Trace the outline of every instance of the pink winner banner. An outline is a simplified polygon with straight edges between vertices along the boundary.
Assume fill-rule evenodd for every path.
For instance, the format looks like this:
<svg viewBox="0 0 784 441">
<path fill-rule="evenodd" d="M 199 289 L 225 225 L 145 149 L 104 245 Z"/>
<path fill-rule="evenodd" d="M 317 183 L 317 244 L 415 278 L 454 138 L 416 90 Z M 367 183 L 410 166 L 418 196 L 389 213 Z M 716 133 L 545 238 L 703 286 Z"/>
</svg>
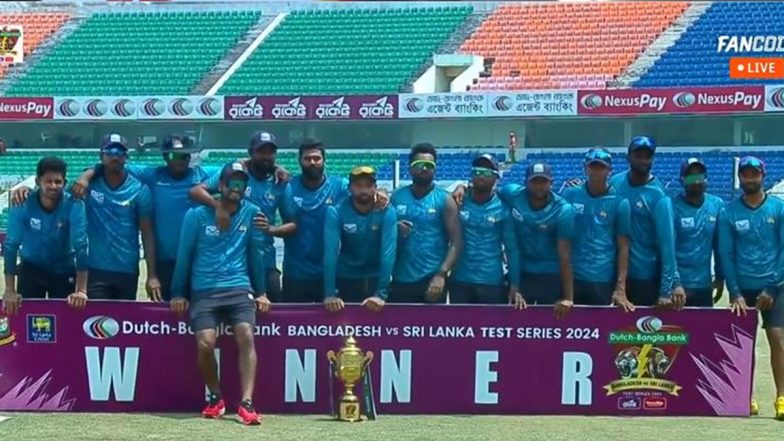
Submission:
<svg viewBox="0 0 784 441">
<path fill-rule="evenodd" d="M 575 308 L 565 320 L 555 320 L 551 308 L 531 308 L 521 311 L 499 306 L 388 306 L 376 314 L 352 305 L 340 313 L 330 314 L 320 306 L 279 306 L 260 319 L 256 330 L 259 365 L 255 402 L 267 413 L 329 414 L 328 350 L 338 350 L 345 335 L 354 334 L 362 349 L 375 352 L 370 368 L 378 411 L 382 414 L 505 414 L 746 416 L 749 412 L 757 321 L 755 313 L 739 319 L 724 309 L 663 312 L 642 308 L 628 314 L 612 308 Z M 85 311 L 75 312 L 59 301 L 27 301 L 15 317 L 0 316 L 0 411 L 181 412 L 199 412 L 206 392 L 197 369 L 195 341 L 187 323 L 174 316 L 163 304 L 91 302 Z M 225 395 L 232 404 L 238 400 L 237 351 L 232 337 L 222 328 L 217 356 Z"/>
</svg>

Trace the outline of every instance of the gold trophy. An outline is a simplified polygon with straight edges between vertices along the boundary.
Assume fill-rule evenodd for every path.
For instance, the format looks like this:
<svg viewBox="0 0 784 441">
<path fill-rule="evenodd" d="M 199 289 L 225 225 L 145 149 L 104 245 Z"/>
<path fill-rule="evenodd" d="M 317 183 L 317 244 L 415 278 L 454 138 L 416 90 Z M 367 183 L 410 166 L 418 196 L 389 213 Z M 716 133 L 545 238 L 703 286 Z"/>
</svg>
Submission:
<svg viewBox="0 0 784 441">
<path fill-rule="evenodd" d="M 366 368 L 373 359 L 374 354 L 370 351 L 364 352 L 357 346 L 357 342 L 351 335 L 345 341 L 343 346 L 337 354 L 331 350 L 327 352 L 327 357 L 331 363 L 335 366 L 335 377 L 339 379 L 345 387 L 345 391 L 340 400 L 337 416 L 338 420 L 350 422 L 356 422 L 361 421 L 360 401 L 354 393 L 354 387 L 362 378 Z"/>
</svg>

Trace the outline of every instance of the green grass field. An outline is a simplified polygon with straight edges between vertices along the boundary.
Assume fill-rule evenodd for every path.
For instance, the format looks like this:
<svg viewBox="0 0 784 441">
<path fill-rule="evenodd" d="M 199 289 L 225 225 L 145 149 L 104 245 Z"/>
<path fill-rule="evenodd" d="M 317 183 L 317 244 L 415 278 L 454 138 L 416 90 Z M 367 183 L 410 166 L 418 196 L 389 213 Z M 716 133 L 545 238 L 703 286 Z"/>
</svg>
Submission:
<svg viewBox="0 0 784 441">
<path fill-rule="evenodd" d="M 295 416 L 266 415 L 261 427 L 244 427 L 232 414 L 219 421 L 203 420 L 196 415 L 126 414 L 52 414 L 4 413 L 0 417 L 10 417 L 0 422 L 0 441 L 18 441 L 55 439 L 60 440 L 126 440 L 130 441 L 163 440 L 201 441 L 247 439 L 291 440 L 298 441 L 394 440 L 398 439 L 430 441 L 451 440 L 498 440 L 601 441 L 609 439 L 643 441 L 725 441 L 772 441 L 780 438 L 784 423 L 773 420 L 774 391 L 769 362 L 769 350 L 763 333 L 759 333 L 757 346 L 757 370 L 755 376 L 755 395 L 761 407 L 761 416 L 749 418 L 600 417 L 434 416 L 380 416 L 377 421 L 353 424 L 333 422 L 325 415 Z"/>
</svg>

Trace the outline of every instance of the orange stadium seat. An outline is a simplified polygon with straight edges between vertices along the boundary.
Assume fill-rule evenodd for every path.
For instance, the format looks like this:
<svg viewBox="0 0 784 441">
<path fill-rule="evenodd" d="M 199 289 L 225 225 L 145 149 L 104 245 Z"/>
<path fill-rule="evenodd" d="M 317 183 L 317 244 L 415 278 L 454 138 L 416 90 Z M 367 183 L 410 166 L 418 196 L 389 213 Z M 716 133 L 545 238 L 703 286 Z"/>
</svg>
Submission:
<svg viewBox="0 0 784 441">
<path fill-rule="evenodd" d="M 567 88 L 584 87 L 605 88 L 607 83 L 615 78 L 688 8 L 688 2 L 647 2 L 617 3 L 580 4 L 568 3 L 526 5 L 500 5 L 461 47 L 460 52 L 495 58 L 490 77 L 480 78 L 473 90 L 512 89 Z"/>
<path fill-rule="evenodd" d="M 25 56 L 29 55 L 46 39 L 55 33 L 71 16 L 65 13 L 0 13 L 0 23 L 4 25 L 21 25 L 23 28 L 23 36 L 24 40 L 23 49 Z M 8 65 L 4 64 L 0 64 L 0 78 L 4 77 L 8 69 Z"/>
</svg>

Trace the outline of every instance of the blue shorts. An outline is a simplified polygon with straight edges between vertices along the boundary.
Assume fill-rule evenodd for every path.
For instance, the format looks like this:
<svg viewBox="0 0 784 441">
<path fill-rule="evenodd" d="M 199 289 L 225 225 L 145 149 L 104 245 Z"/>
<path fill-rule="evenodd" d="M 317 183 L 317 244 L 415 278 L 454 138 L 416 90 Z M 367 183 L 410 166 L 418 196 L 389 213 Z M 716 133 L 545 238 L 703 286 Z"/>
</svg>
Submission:
<svg viewBox="0 0 784 441">
<path fill-rule="evenodd" d="M 450 279 L 448 286 L 449 298 L 450 304 L 502 304 L 507 303 L 507 288 L 502 284 L 495 285 L 466 283 L 458 282 Z"/>
<path fill-rule="evenodd" d="M 138 282 L 138 274 L 132 274 L 94 269 L 90 268 L 88 271 L 87 295 L 90 299 L 101 300 L 129 300 L 133 301 L 137 300 Z"/>
<path fill-rule="evenodd" d="M 784 328 L 784 299 L 779 288 L 768 289 L 768 293 L 773 296 L 774 302 L 772 308 L 766 311 L 761 311 L 762 325 L 763 328 Z M 758 296 L 762 290 L 747 290 L 741 289 L 741 293 L 749 307 L 754 307 Z"/>
<path fill-rule="evenodd" d="M 659 290 L 660 284 L 660 280 L 658 279 L 651 280 L 631 279 L 627 279 L 626 286 L 627 297 L 631 303 L 637 306 L 655 306 L 659 300 L 660 294 Z"/>
<path fill-rule="evenodd" d="M 194 332 L 209 329 L 215 329 L 221 322 L 232 327 L 244 322 L 254 327 L 256 323 L 256 304 L 253 295 L 246 291 L 239 291 L 228 293 L 232 295 L 214 296 L 204 297 L 193 301 L 189 308 L 190 316 L 190 325 Z"/>
<path fill-rule="evenodd" d="M 560 274 L 556 273 L 552 274 L 542 274 L 522 273 L 520 290 L 526 301 L 529 304 L 552 305 L 563 298 L 563 292 L 561 278 Z"/>
<path fill-rule="evenodd" d="M 713 288 L 684 288 L 686 295 L 686 307 L 713 307 Z"/>
<path fill-rule="evenodd" d="M 576 280 L 574 282 L 574 304 L 579 305 L 604 306 L 610 305 L 615 285 L 613 282 L 591 282 Z"/>
</svg>

